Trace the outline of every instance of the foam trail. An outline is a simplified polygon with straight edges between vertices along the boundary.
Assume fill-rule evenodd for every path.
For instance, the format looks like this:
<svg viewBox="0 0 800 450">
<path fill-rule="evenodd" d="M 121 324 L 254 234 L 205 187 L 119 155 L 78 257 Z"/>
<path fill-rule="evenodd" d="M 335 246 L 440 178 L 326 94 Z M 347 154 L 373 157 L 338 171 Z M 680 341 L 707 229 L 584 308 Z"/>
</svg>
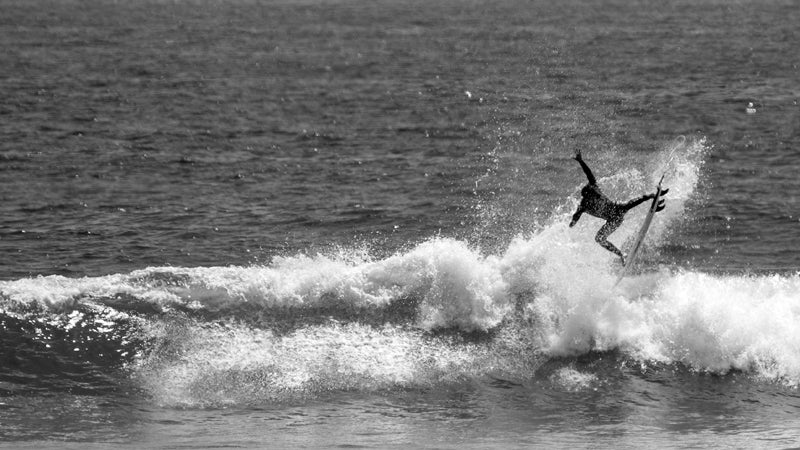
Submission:
<svg viewBox="0 0 800 450">
<path fill-rule="evenodd" d="M 350 390 L 371 391 L 386 389 L 423 388 L 452 383 L 478 376 L 485 370 L 486 346 L 451 345 L 444 341 L 428 338 L 422 332 L 387 325 L 378 328 L 356 324 L 331 324 L 300 329 L 289 335 L 277 337 L 268 331 L 250 329 L 235 325 L 199 326 L 193 323 L 165 327 L 162 333 L 170 348 L 163 348 L 138 362 L 135 376 L 158 403 L 175 406 L 198 406 L 259 403 L 288 400 L 317 395 L 322 392 Z"/>
</svg>

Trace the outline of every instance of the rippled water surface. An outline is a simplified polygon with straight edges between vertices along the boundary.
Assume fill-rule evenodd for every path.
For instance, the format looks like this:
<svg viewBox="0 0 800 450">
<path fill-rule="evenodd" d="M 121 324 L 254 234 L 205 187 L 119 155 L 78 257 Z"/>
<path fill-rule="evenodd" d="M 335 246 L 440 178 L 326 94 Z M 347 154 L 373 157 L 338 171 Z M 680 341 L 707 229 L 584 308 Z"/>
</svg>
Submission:
<svg viewBox="0 0 800 450">
<path fill-rule="evenodd" d="M 800 372 L 800 224 L 797 175 L 800 166 L 797 7 L 792 1 L 466 1 L 446 0 L 222 1 L 0 0 L 0 446 L 9 447 L 385 447 L 783 447 L 797 445 Z M 619 264 L 592 239 L 603 222 L 585 215 L 574 229 L 567 226 L 585 178 L 571 156 L 580 148 L 607 195 L 621 201 L 652 191 L 662 172 L 670 189 L 666 210 L 655 217 L 637 271 L 615 286 Z M 626 251 L 644 215 L 644 206 L 632 211 L 611 240 Z"/>
</svg>

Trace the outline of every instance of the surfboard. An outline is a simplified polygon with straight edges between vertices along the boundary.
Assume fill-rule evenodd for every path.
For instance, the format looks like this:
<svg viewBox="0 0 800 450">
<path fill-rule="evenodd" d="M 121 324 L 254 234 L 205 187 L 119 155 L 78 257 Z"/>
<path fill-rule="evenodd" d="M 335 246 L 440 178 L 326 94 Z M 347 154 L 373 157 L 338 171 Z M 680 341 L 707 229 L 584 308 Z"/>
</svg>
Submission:
<svg viewBox="0 0 800 450">
<path fill-rule="evenodd" d="M 658 183 L 655 196 L 652 201 L 650 208 L 641 227 L 634 243 L 629 252 L 623 268 L 615 284 L 617 284 L 631 271 L 635 264 L 637 256 L 658 207 L 658 203 L 661 198 L 662 188 L 662 183 L 665 175 L 662 175 Z"/>
</svg>

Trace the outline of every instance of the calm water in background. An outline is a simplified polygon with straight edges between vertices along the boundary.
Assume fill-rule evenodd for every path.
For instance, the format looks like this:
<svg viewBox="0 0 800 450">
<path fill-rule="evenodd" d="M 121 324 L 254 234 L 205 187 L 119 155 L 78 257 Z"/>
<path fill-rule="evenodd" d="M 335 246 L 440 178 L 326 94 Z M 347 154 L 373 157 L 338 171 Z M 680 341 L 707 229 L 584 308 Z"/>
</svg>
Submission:
<svg viewBox="0 0 800 450">
<path fill-rule="evenodd" d="M 0 1 L 0 333 L 0 446 L 117 444 L 155 446 L 526 446 L 791 446 L 797 443 L 800 371 L 800 203 L 796 178 L 800 165 L 799 8 L 791 1 L 608 2 L 470 1 Z M 663 170 L 670 190 L 667 210 L 654 223 L 639 273 L 614 288 L 616 262 L 592 241 L 600 222 L 590 217 L 567 229 L 584 177 L 571 157 L 579 147 L 611 197 L 624 200 L 651 190 Z M 611 240 L 624 248 L 644 213 L 635 210 Z"/>
</svg>

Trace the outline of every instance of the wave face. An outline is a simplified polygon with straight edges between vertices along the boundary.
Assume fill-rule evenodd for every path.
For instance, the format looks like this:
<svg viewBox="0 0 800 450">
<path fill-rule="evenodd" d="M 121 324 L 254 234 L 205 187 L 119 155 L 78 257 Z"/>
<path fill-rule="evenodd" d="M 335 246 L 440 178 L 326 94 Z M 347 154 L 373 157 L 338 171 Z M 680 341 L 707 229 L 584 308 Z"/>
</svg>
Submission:
<svg viewBox="0 0 800 450">
<path fill-rule="evenodd" d="M 640 272 L 615 285 L 618 268 L 614 256 L 594 244 L 592 236 L 600 222 L 585 219 L 572 230 L 566 226 L 577 199 L 568 199 L 538 231 L 516 237 L 503 251 L 488 255 L 463 240 L 436 237 L 379 260 L 360 249 L 279 257 L 265 266 L 188 268 L 153 267 L 125 274 L 80 278 L 51 276 L 0 282 L 0 315 L 6 352 L 5 390 L 22 389 L 34 375 L 45 388 L 54 389 L 77 372 L 93 381 L 86 390 L 108 390 L 116 375 L 129 380 L 160 404 L 172 406 L 207 406 L 285 401 L 335 391 L 367 391 L 441 386 L 489 376 L 525 381 L 545 372 L 549 360 L 612 351 L 643 366 L 682 366 L 694 371 L 722 374 L 738 370 L 756 379 L 796 386 L 800 381 L 800 299 L 800 274 L 750 276 L 709 274 L 685 269 L 676 270 L 657 265 L 659 244 L 666 242 L 672 225 L 680 221 L 699 178 L 705 144 L 678 141 L 655 161 L 651 178 L 633 172 L 600 180 L 622 195 L 647 189 L 664 170 L 670 173 L 670 207 L 656 219 L 648 240 Z M 634 211 L 611 240 L 626 242 L 634 235 L 644 211 Z M 548 376 L 569 383 L 592 383 L 587 375 L 566 367 Z"/>
</svg>

